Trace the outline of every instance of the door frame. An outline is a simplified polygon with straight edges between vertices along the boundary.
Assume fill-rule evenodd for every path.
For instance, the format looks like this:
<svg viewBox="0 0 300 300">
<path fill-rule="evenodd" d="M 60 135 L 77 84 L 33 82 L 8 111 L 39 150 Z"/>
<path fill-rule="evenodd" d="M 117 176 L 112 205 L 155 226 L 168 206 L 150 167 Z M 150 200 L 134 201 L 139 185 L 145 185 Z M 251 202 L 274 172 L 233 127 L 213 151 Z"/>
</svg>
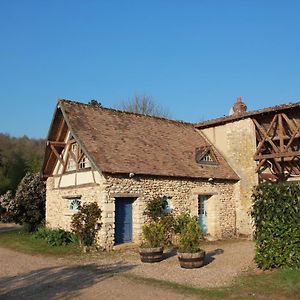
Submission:
<svg viewBox="0 0 300 300">
<path fill-rule="evenodd" d="M 136 197 L 125 196 L 121 197 L 114 197 L 115 203 L 114 223 L 114 243 L 115 245 L 120 244 L 129 243 L 133 242 L 134 233 L 133 230 L 134 225 L 133 227 L 134 222 L 133 215 L 134 208 L 133 207 L 134 202 L 136 199 Z M 130 240 L 126 241 L 118 242 L 116 242 L 116 231 L 117 225 L 116 227 L 117 221 L 117 203 L 119 203 L 126 200 L 130 200 L 131 206 L 131 221 L 130 236 Z M 124 224 L 125 226 L 125 223 Z"/>
<path fill-rule="evenodd" d="M 202 194 L 198 194 L 197 199 L 198 203 L 197 204 L 197 209 L 198 221 L 201 228 L 204 234 L 206 235 L 210 234 L 209 230 L 208 221 L 209 217 L 208 206 L 208 201 L 211 197 L 213 195 L 209 194 L 204 194 L 200 193 Z M 201 206 L 201 202 L 203 202 L 203 209 L 205 217 L 205 223 L 204 225 L 202 221 L 203 221 L 202 217 L 200 213 Z"/>
</svg>

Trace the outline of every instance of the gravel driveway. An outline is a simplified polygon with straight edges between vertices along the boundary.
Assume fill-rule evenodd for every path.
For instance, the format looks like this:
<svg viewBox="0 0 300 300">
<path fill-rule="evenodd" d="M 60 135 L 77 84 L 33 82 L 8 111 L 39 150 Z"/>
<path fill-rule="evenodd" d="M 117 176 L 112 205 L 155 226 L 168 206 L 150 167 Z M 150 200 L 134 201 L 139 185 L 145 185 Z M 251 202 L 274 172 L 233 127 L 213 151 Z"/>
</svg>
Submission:
<svg viewBox="0 0 300 300">
<path fill-rule="evenodd" d="M 150 285 L 145 283 L 137 282 L 129 276 L 125 276 L 121 274 L 131 274 L 141 277 L 160 279 L 199 287 L 214 287 L 228 285 L 239 275 L 244 271 L 253 267 L 254 246 L 253 242 L 245 240 L 233 240 L 235 241 L 215 242 L 208 243 L 203 247 L 207 253 L 205 266 L 199 269 L 187 270 L 180 268 L 175 253 L 166 253 L 166 259 L 159 263 L 151 264 L 142 264 L 140 260 L 136 249 L 128 250 L 120 250 L 109 254 L 103 253 L 86 256 L 62 258 L 58 259 L 39 255 L 33 255 L 17 252 L 0 247 L 0 299 L 136 299 L 193 299 L 193 297 L 176 293 L 172 290 Z"/>
</svg>

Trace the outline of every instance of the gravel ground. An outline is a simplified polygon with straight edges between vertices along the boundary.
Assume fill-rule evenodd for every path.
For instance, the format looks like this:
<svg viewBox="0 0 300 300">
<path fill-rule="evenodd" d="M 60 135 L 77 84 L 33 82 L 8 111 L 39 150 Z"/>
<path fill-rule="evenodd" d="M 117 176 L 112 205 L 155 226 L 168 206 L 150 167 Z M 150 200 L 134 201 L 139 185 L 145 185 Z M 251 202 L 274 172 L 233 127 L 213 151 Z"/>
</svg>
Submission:
<svg viewBox="0 0 300 300">
<path fill-rule="evenodd" d="M 205 266 L 199 269 L 189 270 L 180 268 L 175 252 L 165 252 L 165 258 L 162 262 L 153 264 L 144 264 L 140 262 L 137 249 L 118 250 L 111 253 L 90 254 L 86 256 L 62 258 L 57 259 L 50 257 L 26 254 L 3 248 L 0 248 L 0 299 L 106 299 L 180 299 L 193 299 L 193 297 L 179 294 L 172 290 L 161 287 L 155 287 L 139 282 L 120 274 L 131 274 L 142 277 L 165 280 L 197 287 L 219 287 L 228 285 L 244 271 L 255 268 L 253 261 L 254 251 L 254 245 L 252 241 L 244 240 L 233 240 L 204 243 L 203 247 L 207 254 Z M 0 226 L 0 240 L 1 232 L 10 230 L 10 226 Z"/>
<path fill-rule="evenodd" d="M 176 253 L 165 253 L 166 259 L 158 263 L 151 264 L 141 263 L 138 256 L 137 250 L 120 251 L 119 259 L 122 256 L 121 262 L 125 263 L 129 263 L 136 266 L 127 272 L 143 277 L 159 279 L 197 287 L 219 287 L 228 285 L 234 281 L 234 279 L 246 270 L 255 268 L 255 265 L 253 261 L 254 253 L 254 242 L 247 240 L 231 240 L 229 241 L 225 241 L 211 242 L 204 244 L 203 248 L 206 252 L 205 265 L 198 269 L 182 269 L 179 264 Z"/>
</svg>

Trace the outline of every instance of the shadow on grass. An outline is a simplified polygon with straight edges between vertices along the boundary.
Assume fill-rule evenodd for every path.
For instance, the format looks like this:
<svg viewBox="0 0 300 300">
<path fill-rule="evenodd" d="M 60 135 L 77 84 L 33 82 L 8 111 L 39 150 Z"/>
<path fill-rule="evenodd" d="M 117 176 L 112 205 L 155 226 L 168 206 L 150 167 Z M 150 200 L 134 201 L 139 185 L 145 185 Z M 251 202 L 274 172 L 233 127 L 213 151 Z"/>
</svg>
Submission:
<svg viewBox="0 0 300 300">
<path fill-rule="evenodd" d="M 125 264 L 121 262 L 118 262 L 113 264 L 106 264 L 102 265 L 92 264 L 81 266 L 76 265 L 63 267 L 52 267 L 44 268 L 15 276 L 0 278 L 0 299 L 70 299 L 80 294 L 80 290 L 87 288 L 112 276 L 115 274 L 125 272 L 135 267 L 134 265 Z"/>
</svg>

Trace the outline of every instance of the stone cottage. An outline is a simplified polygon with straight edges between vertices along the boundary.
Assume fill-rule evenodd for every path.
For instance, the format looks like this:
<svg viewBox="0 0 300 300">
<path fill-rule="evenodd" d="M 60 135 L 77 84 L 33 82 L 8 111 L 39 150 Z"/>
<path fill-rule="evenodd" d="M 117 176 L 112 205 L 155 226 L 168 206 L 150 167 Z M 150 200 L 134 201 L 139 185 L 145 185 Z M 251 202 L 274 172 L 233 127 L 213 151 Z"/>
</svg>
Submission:
<svg viewBox="0 0 300 300">
<path fill-rule="evenodd" d="M 279 111 L 272 108 L 262 113 L 258 111 L 253 114 L 245 112 L 245 106 L 240 99 L 234 107 L 232 116 L 195 124 L 186 123 L 99 107 L 61 99 L 57 104 L 47 139 L 47 144 L 42 172 L 47 184 L 46 205 L 46 221 L 48 226 L 69 229 L 72 215 L 76 212 L 80 203 L 96 201 L 102 210 L 102 225 L 99 238 L 100 244 L 106 249 L 110 249 L 116 244 L 130 242 L 140 242 L 142 225 L 144 220 L 143 213 L 146 202 L 156 197 L 164 197 L 168 202 L 168 208 L 176 214 L 186 210 L 198 217 L 201 227 L 210 237 L 218 239 L 234 237 L 238 235 L 250 236 L 252 231 L 249 213 L 251 203 L 250 196 L 252 187 L 258 182 L 260 173 L 275 175 L 263 165 L 271 158 L 261 159 L 261 155 L 271 155 L 268 150 L 270 142 L 267 137 L 271 130 L 266 129 L 266 137 L 257 137 L 255 122 L 261 124 L 260 116 L 266 116 L 268 120 Z M 293 142 L 284 141 L 285 146 L 295 146 Z M 288 115 L 289 108 L 284 107 L 283 111 Z M 290 137 L 295 134 L 289 132 Z M 296 133 L 294 139 L 299 138 Z M 275 161 L 279 155 L 277 151 Z M 255 153 L 258 148 L 261 152 Z"/>
</svg>

